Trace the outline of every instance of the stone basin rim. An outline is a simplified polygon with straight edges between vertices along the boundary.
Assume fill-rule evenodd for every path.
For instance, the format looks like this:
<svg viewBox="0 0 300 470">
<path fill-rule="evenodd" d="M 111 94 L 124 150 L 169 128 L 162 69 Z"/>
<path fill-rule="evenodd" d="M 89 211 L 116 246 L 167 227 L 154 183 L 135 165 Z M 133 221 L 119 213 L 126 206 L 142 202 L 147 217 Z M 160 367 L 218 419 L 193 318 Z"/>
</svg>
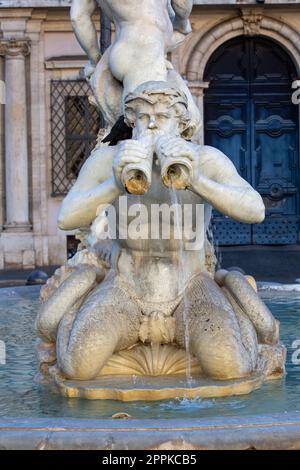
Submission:
<svg viewBox="0 0 300 470">
<path fill-rule="evenodd" d="M 102 419 L 46 418 L 0 418 L 0 448 L 5 449 L 93 449 L 97 450 L 154 449 L 168 450 L 219 449 L 300 449 L 300 411 L 258 415 L 204 418 L 186 419 L 139 419 L 135 418 L 119 419 L 106 418 Z"/>
<path fill-rule="evenodd" d="M 272 378 L 266 378 L 263 373 L 255 373 L 251 376 L 234 380 L 219 381 L 200 379 L 196 380 L 194 385 L 176 385 L 177 377 L 170 377 L 175 383 L 165 384 L 164 382 L 160 384 L 160 377 L 150 377 L 154 383 L 147 383 L 144 388 L 139 384 L 124 387 L 124 384 L 117 384 L 118 379 L 127 380 L 130 385 L 130 377 L 115 376 L 117 377 L 102 376 L 103 382 L 101 382 L 101 377 L 93 381 L 87 381 L 65 380 L 55 376 L 54 385 L 63 396 L 70 398 L 84 398 L 94 400 L 104 400 L 108 399 L 126 402 L 131 401 L 158 401 L 168 399 L 185 398 L 214 398 L 237 395 L 244 395 L 259 388 L 265 380 L 272 380 Z M 105 382 L 110 379 L 113 380 L 111 384 Z M 156 379 L 159 385 L 154 387 Z M 144 375 L 141 379 L 148 379 Z"/>
</svg>

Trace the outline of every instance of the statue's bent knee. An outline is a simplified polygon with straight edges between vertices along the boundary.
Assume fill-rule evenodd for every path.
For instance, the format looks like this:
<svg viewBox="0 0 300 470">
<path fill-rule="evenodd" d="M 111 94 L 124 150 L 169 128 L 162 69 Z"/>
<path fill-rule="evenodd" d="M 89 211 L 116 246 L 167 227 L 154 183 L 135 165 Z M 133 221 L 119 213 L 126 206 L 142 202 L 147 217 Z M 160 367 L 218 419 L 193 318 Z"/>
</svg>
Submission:
<svg viewBox="0 0 300 470">
<path fill-rule="evenodd" d="M 231 305 L 222 291 L 214 281 L 206 275 L 200 275 L 193 279 L 185 294 L 186 298 L 178 307 L 175 313 L 176 319 L 176 340 L 184 348 L 186 339 L 186 322 L 188 326 L 189 346 L 191 352 L 198 360 L 203 371 L 207 377 L 222 379 L 228 379 L 247 376 L 254 370 L 256 363 L 256 357 L 251 357 L 246 348 L 242 336 L 242 329 L 237 317 Z"/>
<path fill-rule="evenodd" d="M 75 319 L 70 315 L 66 315 L 59 327 L 57 341 L 57 353 L 59 366 L 67 377 L 85 380 L 95 378 L 107 361 L 115 351 L 131 346 L 137 342 L 140 323 L 140 311 L 138 306 L 124 291 L 114 284 L 114 279 L 98 287 L 86 300 L 78 312 Z"/>
<path fill-rule="evenodd" d="M 57 329 L 59 323 L 63 317 L 79 300 L 84 298 L 96 282 L 96 272 L 94 268 L 86 267 L 74 272 L 68 277 L 46 301 L 42 306 L 36 320 L 36 326 L 38 334 L 49 341 L 55 341 Z"/>
<path fill-rule="evenodd" d="M 206 376 L 215 379 L 226 380 L 248 376 L 253 372 L 253 366 L 249 356 L 242 343 L 241 338 L 232 335 L 228 332 L 228 336 L 222 335 L 218 338 L 207 338 L 207 341 L 201 341 L 195 329 L 195 332 L 191 340 L 191 350 L 200 362 L 201 368 Z"/>
</svg>

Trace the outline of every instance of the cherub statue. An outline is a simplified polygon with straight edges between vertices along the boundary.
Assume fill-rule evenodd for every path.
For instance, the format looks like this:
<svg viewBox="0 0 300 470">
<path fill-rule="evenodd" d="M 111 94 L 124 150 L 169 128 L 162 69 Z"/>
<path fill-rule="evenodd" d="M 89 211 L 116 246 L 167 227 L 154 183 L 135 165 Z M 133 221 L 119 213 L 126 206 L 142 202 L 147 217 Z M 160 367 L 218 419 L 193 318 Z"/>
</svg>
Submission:
<svg viewBox="0 0 300 470">
<path fill-rule="evenodd" d="M 76 37 L 89 58 L 89 62 L 86 67 L 86 76 L 91 76 L 101 58 L 96 29 L 92 19 L 93 14 L 98 4 L 102 11 L 106 13 L 116 27 L 116 40 L 110 52 L 110 62 L 112 71 L 116 79 L 124 83 L 126 95 L 135 88 L 134 83 L 136 79 L 134 71 L 138 65 L 149 80 L 166 80 L 165 55 L 180 43 L 191 30 L 189 19 L 193 4 L 193 0 L 145 0 L 120 2 L 116 0 L 73 0 L 71 8 L 71 19 Z"/>
<path fill-rule="evenodd" d="M 116 0 L 78 0 L 73 0 L 71 10 L 71 18 L 74 31 L 79 42 L 90 59 L 85 68 L 85 76 L 90 80 L 96 103 L 100 109 L 108 125 L 112 126 L 124 112 L 123 105 L 123 99 L 141 84 L 147 81 L 168 81 L 170 85 L 181 89 L 187 97 L 191 116 L 191 127 L 198 128 L 200 123 L 200 115 L 185 82 L 166 59 L 167 54 L 182 42 L 191 31 L 189 19 L 193 4 L 193 0 L 128 0 L 124 2 Z M 115 25 L 115 37 L 113 43 L 101 57 L 95 25 L 92 20 L 92 15 L 98 4 Z"/>
<path fill-rule="evenodd" d="M 278 341 L 278 324 L 244 276 L 239 273 L 217 272 L 215 278 L 207 272 L 202 254 L 186 249 L 185 240 L 180 246 L 172 231 L 169 239 L 157 239 L 137 240 L 133 237 L 120 237 L 121 222 L 119 222 L 109 261 L 110 266 L 104 271 L 99 268 L 101 255 L 96 249 L 93 255 L 96 262 L 80 264 L 80 269 L 73 271 L 45 301 L 37 319 L 37 330 L 43 341 L 56 344 L 57 366 L 64 376 L 71 379 L 90 380 L 96 378 L 112 356 L 119 351 L 128 350 L 138 344 L 171 344 L 183 349 L 187 348 L 197 361 L 204 376 L 222 380 L 250 376 L 257 368 L 261 346 L 277 347 Z M 91 224 L 98 214 L 113 203 L 118 213 L 120 200 L 126 193 L 122 174 L 129 165 L 142 167 L 151 160 L 151 181 L 144 195 L 127 194 L 128 213 L 136 203 L 150 209 L 153 204 L 171 203 L 171 194 L 177 194 L 180 204 L 212 206 L 224 214 L 244 223 L 258 223 L 264 220 L 265 209 L 261 197 L 237 172 L 231 161 L 220 151 L 212 147 L 194 144 L 183 137 L 190 124 L 188 100 L 182 90 L 170 87 L 168 82 L 151 81 L 140 85 L 125 98 L 124 109 L 126 122 L 133 128 L 133 137 L 114 146 L 98 145 L 83 166 L 75 184 L 63 202 L 59 216 L 59 227 L 64 230 L 70 230 Z M 164 225 L 165 219 L 154 222 L 146 216 L 141 225 L 150 234 L 154 223 Z M 184 259 L 184 272 L 178 284 L 178 275 L 182 255 Z M 166 169 L 167 162 L 176 164 L 174 174 Z M 176 181 L 178 165 L 183 171 Z M 169 190 L 171 185 L 186 190 Z M 174 227 L 175 221 L 171 218 L 170 225 Z"/>
</svg>

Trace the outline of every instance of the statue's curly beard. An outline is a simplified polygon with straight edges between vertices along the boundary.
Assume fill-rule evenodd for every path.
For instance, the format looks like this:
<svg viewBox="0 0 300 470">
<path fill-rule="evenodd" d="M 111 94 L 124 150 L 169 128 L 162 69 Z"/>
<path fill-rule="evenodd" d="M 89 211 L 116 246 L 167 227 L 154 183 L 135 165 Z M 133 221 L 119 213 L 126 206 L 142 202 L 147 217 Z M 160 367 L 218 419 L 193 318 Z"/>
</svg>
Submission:
<svg viewBox="0 0 300 470">
<path fill-rule="evenodd" d="M 133 132 L 132 137 L 135 140 L 141 140 L 150 141 L 153 145 L 156 143 L 157 139 L 163 136 L 170 136 L 170 133 L 160 129 L 148 129 L 142 132 L 138 132 L 136 128 L 133 128 Z M 180 136 L 179 132 L 175 129 L 174 129 L 172 134 L 175 138 Z"/>
</svg>

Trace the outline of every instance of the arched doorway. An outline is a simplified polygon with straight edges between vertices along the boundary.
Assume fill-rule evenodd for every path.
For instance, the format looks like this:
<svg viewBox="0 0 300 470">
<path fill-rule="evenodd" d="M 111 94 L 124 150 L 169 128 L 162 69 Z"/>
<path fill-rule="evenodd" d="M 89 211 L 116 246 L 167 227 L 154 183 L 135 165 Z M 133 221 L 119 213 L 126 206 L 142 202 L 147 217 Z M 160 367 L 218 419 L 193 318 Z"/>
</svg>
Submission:
<svg viewBox="0 0 300 470">
<path fill-rule="evenodd" d="M 266 205 L 266 219 L 263 224 L 255 225 L 240 224 L 217 213 L 213 214 L 217 239 L 220 245 L 277 244 L 295 244 L 299 242 L 300 215 L 299 198 L 299 121 L 298 106 L 292 104 L 291 97 L 292 93 L 291 84 L 297 77 L 295 66 L 287 53 L 277 43 L 262 37 L 246 37 L 240 36 L 225 43 L 214 52 L 206 67 L 204 78 L 210 84 L 204 99 L 205 143 L 221 150 L 233 161 L 241 176 L 260 192 Z"/>
</svg>

